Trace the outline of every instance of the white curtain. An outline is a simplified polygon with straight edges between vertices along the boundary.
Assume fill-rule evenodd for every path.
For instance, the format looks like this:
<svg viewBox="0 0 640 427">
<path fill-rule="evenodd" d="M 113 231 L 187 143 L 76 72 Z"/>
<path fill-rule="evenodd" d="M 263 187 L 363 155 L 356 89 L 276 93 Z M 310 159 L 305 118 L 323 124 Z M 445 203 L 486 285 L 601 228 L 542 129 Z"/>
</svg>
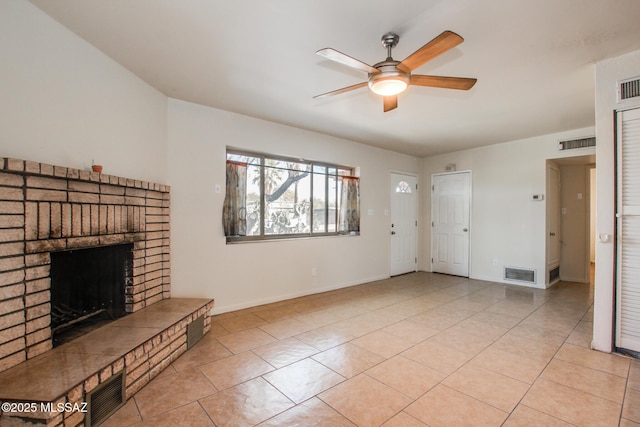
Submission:
<svg viewBox="0 0 640 427">
<path fill-rule="evenodd" d="M 350 177 L 344 176 L 342 179 L 342 185 L 340 201 L 339 219 L 339 232 L 346 233 L 356 232 L 359 233 L 360 229 L 359 178 L 355 177 Z"/>
<path fill-rule="evenodd" d="M 246 190 L 247 168 L 246 164 L 228 160 L 226 166 L 226 192 L 223 207 L 223 225 L 225 236 L 246 236 Z"/>
</svg>

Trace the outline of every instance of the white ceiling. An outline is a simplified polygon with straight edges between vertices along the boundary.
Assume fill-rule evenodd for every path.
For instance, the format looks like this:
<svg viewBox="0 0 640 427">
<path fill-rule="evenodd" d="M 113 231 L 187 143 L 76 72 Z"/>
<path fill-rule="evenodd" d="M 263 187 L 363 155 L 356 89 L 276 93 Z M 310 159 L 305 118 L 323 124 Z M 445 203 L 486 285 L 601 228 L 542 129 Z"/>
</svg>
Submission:
<svg viewBox="0 0 640 427">
<path fill-rule="evenodd" d="M 424 156 L 594 125 L 594 62 L 640 49 L 639 0 L 306 0 L 31 0 L 34 4 L 119 63 L 168 96 L 414 155 Z M 389 112 L 382 112 L 382 99 L 365 88 L 325 99 L 312 99 L 315 95 L 367 80 L 366 74 L 314 55 L 319 48 L 332 47 L 371 65 L 387 57 L 379 39 L 385 32 L 396 31 L 401 40 L 393 52 L 394 59 L 401 60 L 446 29 L 463 36 L 465 43 L 418 68 L 414 73 L 478 78 L 478 83 L 469 92 L 413 86 L 399 96 L 399 107 Z"/>
</svg>

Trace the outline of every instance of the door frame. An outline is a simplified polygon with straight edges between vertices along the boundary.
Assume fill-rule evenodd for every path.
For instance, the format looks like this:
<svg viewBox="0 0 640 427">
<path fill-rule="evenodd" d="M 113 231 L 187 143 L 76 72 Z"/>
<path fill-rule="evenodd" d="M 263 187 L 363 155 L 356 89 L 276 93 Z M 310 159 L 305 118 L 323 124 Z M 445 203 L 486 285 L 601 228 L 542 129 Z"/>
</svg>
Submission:
<svg viewBox="0 0 640 427">
<path fill-rule="evenodd" d="M 469 224 L 468 239 L 467 268 L 467 277 L 471 278 L 472 257 L 471 254 L 473 227 L 472 228 L 473 208 L 473 187 L 472 170 L 459 170 L 461 171 L 456 171 L 436 173 L 432 174 L 429 190 L 430 194 L 430 213 L 431 225 L 429 226 L 430 234 L 430 247 L 429 268 L 432 273 L 434 270 L 434 258 L 433 254 L 434 250 L 435 240 L 433 230 L 434 204 L 434 177 L 439 176 L 459 174 L 463 173 L 468 174 L 469 180 L 468 196 L 469 208 L 469 216 L 468 220 Z"/>
<path fill-rule="evenodd" d="M 562 185 L 560 167 L 552 160 L 546 160 L 546 168 L 545 172 L 546 178 L 546 188 L 547 200 L 545 204 L 545 280 L 544 278 L 545 289 L 560 281 L 560 276 L 550 281 L 550 272 L 556 268 L 560 269 L 561 260 L 560 259 L 561 254 L 560 239 L 562 234 L 561 227 L 562 218 L 560 211 L 556 212 L 557 218 L 557 230 L 554 231 L 550 230 L 551 218 L 554 214 L 551 210 L 551 202 L 554 196 L 552 193 L 554 193 L 558 200 L 558 209 L 562 209 Z M 551 259 L 551 241 L 550 237 L 552 232 L 556 234 L 558 245 L 558 255 L 557 262 Z M 558 176 L 558 189 L 552 188 L 550 179 L 552 169 L 556 171 Z"/>
<path fill-rule="evenodd" d="M 420 235 L 419 230 L 420 223 L 419 219 L 420 209 L 420 200 L 419 196 L 420 184 L 420 175 L 408 172 L 395 170 L 389 170 L 388 179 L 389 185 L 392 181 L 393 175 L 399 175 L 408 176 L 414 178 L 416 182 L 415 197 L 415 216 L 417 225 L 414 229 L 414 252 L 416 260 L 414 272 L 419 270 L 418 266 L 419 264 L 418 260 L 419 240 Z M 388 229 L 391 230 L 391 221 L 393 216 L 391 198 L 391 185 L 388 186 L 389 204 L 389 210 L 384 212 L 388 217 Z M 388 269 L 389 277 L 391 277 L 393 250 L 391 235 L 390 233 L 389 238 Z"/>
</svg>

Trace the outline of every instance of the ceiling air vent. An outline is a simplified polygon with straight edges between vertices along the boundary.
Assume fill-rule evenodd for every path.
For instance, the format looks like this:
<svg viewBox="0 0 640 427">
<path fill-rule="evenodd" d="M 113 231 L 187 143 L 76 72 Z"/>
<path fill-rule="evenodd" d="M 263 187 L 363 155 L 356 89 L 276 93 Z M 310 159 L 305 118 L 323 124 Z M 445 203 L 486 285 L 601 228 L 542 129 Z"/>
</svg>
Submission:
<svg viewBox="0 0 640 427">
<path fill-rule="evenodd" d="M 620 96 L 620 100 L 625 100 L 630 98 L 639 97 L 640 95 L 640 77 L 620 82 L 620 86 L 619 90 Z"/>
<path fill-rule="evenodd" d="M 583 138 L 571 140 L 561 141 L 559 143 L 559 151 L 591 147 L 596 147 L 596 137 L 586 137 L 588 138 Z"/>
<path fill-rule="evenodd" d="M 504 279 L 522 282 L 532 283 L 536 283 L 536 271 L 533 269 L 526 269 L 509 267 L 505 267 L 504 272 Z"/>
</svg>

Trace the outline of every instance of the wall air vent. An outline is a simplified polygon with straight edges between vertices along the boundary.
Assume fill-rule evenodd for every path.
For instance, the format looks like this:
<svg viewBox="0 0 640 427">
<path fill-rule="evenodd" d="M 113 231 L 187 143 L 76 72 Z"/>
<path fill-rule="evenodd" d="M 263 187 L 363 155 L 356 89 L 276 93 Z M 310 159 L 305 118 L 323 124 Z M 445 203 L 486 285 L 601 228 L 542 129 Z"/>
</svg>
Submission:
<svg viewBox="0 0 640 427">
<path fill-rule="evenodd" d="M 194 345 L 203 337 L 204 333 L 204 315 L 201 315 L 193 321 L 187 325 L 187 350 L 191 348 Z"/>
<path fill-rule="evenodd" d="M 559 143 L 559 151 L 577 149 L 591 147 L 596 147 L 596 137 L 586 137 L 588 138 L 583 138 L 571 140 L 561 141 Z"/>
<path fill-rule="evenodd" d="M 536 284 L 536 271 L 533 269 L 526 269 L 510 267 L 504 267 L 504 279 L 509 280 Z"/>
<path fill-rule="evenodd" d="M 93 427 L 98 426 L 125 403 L 125 373 L 124 369 L 120 373 L 115 374 L 86 395 L 87 405 L 86 426 Z"/>
<path fill-rule="evenodd" d="M 640 95 L 640 77 L 631 79 L 620 82 L 619 92 L 620 100 L 625 100 L 630 98 L 639 97 Z"/>
</svg>

